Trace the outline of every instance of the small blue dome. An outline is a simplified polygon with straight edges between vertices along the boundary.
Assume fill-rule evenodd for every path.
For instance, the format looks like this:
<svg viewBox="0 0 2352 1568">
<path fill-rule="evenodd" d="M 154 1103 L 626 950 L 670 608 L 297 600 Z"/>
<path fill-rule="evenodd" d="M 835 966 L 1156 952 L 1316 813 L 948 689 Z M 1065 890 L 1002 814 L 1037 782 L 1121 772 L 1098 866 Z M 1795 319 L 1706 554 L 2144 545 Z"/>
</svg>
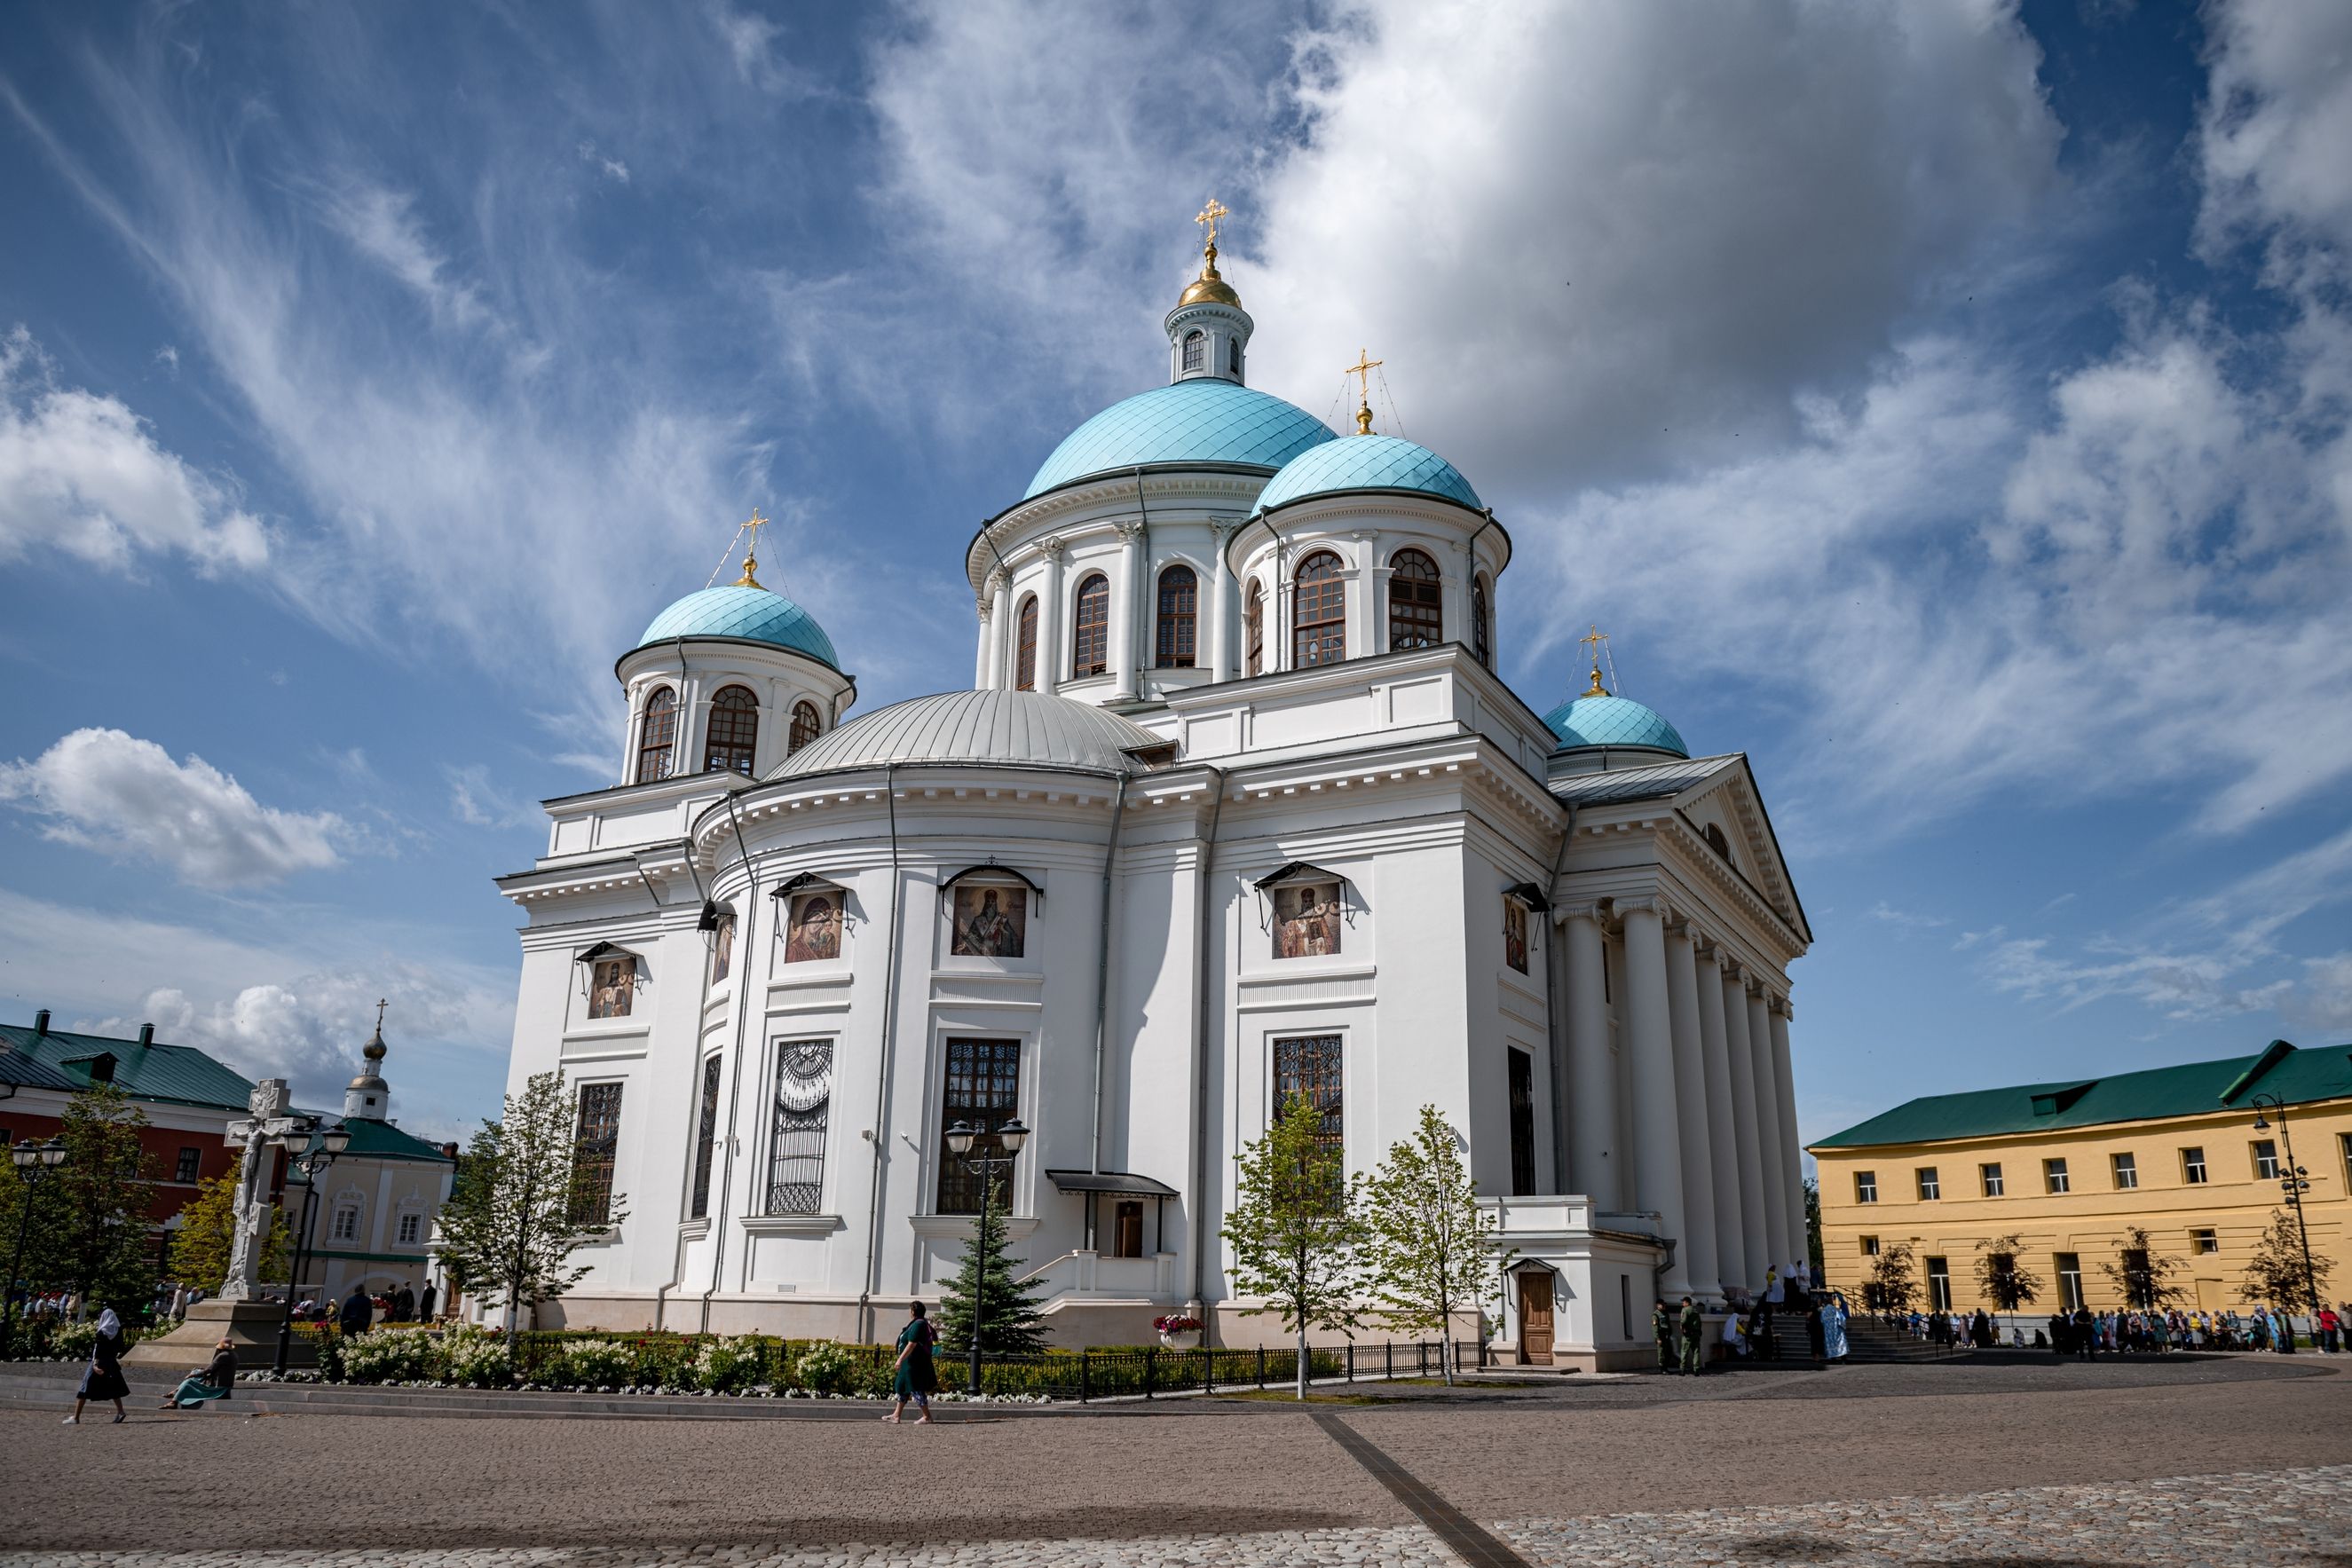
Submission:
<svg viewBox="0 0 2352 1568">
<path fill-rule="evenodd" d="M 838 670 L 837 656 L 829 637 L 811 614 L 792 600 L 763 588 L 738 584 L 709 588 L 688 595 L 670 605 L 646 628 L 638 647 L 682 637 L 720 637 L 761 642 L 803 653 Z"/>
<path fill-rule="evenodd" d="M 1150 390 L 1102 410 L 1067 436 L 1040 467 L 1024 495 L 1025 499 L 1076 480 L 1128 468 L 1192 462 L 1237 464 L 1276 469 L 1306 449 L 1337 440 L 1336 434 L 1318 419 L 1285 401 L 1232 382 L 1198 376 Z"/>
<path fill-rule="evenodd" d="M 1591 747 L 1643 747 L 1662 749 L 1685 758 L 1691 754 L 1678 731 L 1656 711 L 1639 702 L 1619 695 L 1585 695 L 1561 705 L 1545 716 L 1544 723 L 1560 741 L 1560 750 Z"/>
<path fill-rule="evenodd" d="M 1484 507 L 1465 477 L 1453 465 L 1420 444 L 1393 436 L 1358 435 L 1315 446 L 1288 462 L 1261 493 L 1257 505 L 1262 511 L 1313 496 L 1354 491 L 1414 491 L 1451 500 L 1476 511 Z"/>
</svg>

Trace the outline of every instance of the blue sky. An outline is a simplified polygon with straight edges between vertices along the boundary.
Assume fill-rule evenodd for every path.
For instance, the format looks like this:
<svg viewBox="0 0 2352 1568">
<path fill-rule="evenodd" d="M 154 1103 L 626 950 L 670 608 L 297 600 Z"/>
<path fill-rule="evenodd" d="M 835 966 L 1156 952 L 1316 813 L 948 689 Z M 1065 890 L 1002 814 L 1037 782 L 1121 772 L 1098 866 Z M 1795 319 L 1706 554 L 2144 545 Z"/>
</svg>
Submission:
<svg viewBox="0 0 2352 1568">
<path fill-rule="evenodd" d="M 1609 629 L 1625 690 L 1663 708 L 1698 748 L 1750 751 L 1819 938 L 1795 972 L 1801 1122 L 1816 1137 L 1911 1094 L 2352 1038 L 2352 7 L 2080 4 L 1251 6 L 989 4 L 766 9 L 719 0 L 677 7 L 11 6 L 0 22 L 0 533 L 1 1014 L 159 1029 L 327 1099 L 385 995 L 403 1120 L 447 1133 L 494 1109 L 511 1020 L 515 917 L 488 883 L 538 851 L 534 800 L 612 780 L 621 725 L 611 662 L 667 601 L 703 584 L 751 507 L 778 520 L 763 575 L 816 611 L 874 705 L 969 681 L 972 624 L 961 549 L 1079 418 L 1165 375 L 1158 322 L 1193 258 L 1192 214 L 1212 192 L 1232 207 L 1225 267 L 1258 320 L 1252 381 L 1325 414 L 1359 346 L 1384 359 L 1392 428 L 1454 458 L 1511 528 L 1521 552 L 1499 595 L 1506 673 L 1538 711 L 1570 689 L 1583 626 Z"/>
</svg>

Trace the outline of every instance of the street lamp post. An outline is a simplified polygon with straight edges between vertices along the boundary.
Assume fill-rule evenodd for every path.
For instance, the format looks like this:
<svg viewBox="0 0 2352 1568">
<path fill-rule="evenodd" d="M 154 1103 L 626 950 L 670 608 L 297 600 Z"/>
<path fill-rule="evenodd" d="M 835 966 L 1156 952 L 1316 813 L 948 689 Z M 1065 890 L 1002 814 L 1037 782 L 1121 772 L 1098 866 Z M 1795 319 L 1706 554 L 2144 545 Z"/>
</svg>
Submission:
<svg viewBox="0 0 2352 1568">
<path fill-rule="evenodd" d="M 2309 1242 L 2302 1195 L 2311 1188 L 2306 1171 L 2295 1163 L 2284 1103 L 2275 1094 L 2262 1092 L 2251 1097 L 2258 1111 L 2253 1130 L 2268 1131 L 2269 1124 L 2263 1110 L 2275 1112 L 2286 1155 L 2285 1175 L 2280 1179 L 2285 1202 L 2294 1212 L 2306 1285 L 2307 1301 L 2313 1315 L 2315 1334 L 2320 1301 Z M 2292 1343 L 2292 1322 L 2287 1327 Z"/>
<path fill-rule="evenodd" d="M 66 1160 L 68 1150 L 61 1137 L 54 1137 L 45 1144 L 37 1144 L 28 1138 L 11 1148 L 10 1156 L 24 1189 L 18 1234 L 5 1290 L 0 1290 L 0 1359 L 5 1359 L 13 1345 L 15 1294 L 26 1243 L 34 1188 L 42 1178 Z"/>
<path fill-rule="evenodd" d="M 992 1134 L 978 1132 L 968 1123 L 960 1122 L 949 1129 L 944 1137 L 950 1153 L 980 1175 L 982 1206 L 975 1228 L 975 1258 L 967 1393 L 976 1396 L 981 1393 L 982 1358 L 981 1329 L 984 1293 L 986 1258 L 977 1244 L 988 1223 L 994 1166 L 1010 1166 L 1027 1138 L 1027 1129 L 1015 1118 L 1002 1124 Z M 979 1140 L 992 1135 L 1004 1152 L 999 1155 L 974 1155 L 971 1152 Z"/>
<path fill-rule="evenodd" d="M 295 1300 L 306 1258 L 318 1184 L 337 1157 L 347 1149 L 352 1135 L 346 1126 L 340 1123 L 310 1135 L 316 1139 L 303 1154 L 289 1160 L 289 1166 L 301 1173 L 304 1182 L 302 1214 L 289 1279 L 284 1312 L 278 1332 L 273 1370 L 281 1376 L 288 1371 Z"/>
</svg>

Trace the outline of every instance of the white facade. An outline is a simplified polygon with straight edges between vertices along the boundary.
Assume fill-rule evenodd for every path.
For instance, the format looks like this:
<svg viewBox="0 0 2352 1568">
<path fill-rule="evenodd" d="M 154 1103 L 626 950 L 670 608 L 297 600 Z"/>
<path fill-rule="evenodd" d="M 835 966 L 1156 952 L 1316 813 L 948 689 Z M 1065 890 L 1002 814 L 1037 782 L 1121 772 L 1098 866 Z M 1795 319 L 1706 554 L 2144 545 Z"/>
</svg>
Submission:
<svg viewBox="0 0 2352 1568">
<path fill-rule="evenodd" d="M 1657 747 L 1570 747 L 1493 673 L 1491 616 L 1509 538 L 1475 504 L 1399 486 L 1314 495 L 1260 511 L 1270 467 L 1163 458 L 1052 486 L 996 517 L 967 553 L 980 620 L 973 692 L 903 703 L 834 729 L 848 683 L 824 686 L 802 655 L 691 634 L 624 657 L 625 686 L 786 663 L 829 700 L 825 739 L 795 752 L 763 730 L 754 777 L 697 771 L 551 801 L 548 855 L 499 884 L 528 916 L 510 1081 L 560 1068 L 583 1101 L 583 1135 L 626 1209 L 547 1322 L 874 1337 L 949 1274 L 971 1222 L 949 1202 L 950 1081 L 977 1062 L 1033 1134 L 1009 1181 L 1015 1248 L 1049 1285 L 1048 1317 L 1063 1343 L 1137 1343 L 1156 1313 L 1196 1311 L 1222 1343 L 1276 1335 L 1229 1292 L 1219 1239 L 1235 1153 L 1264 1132 L 1285 1069 L 1333 1074 L 1348 1164 L 1368 1170 L 1432 1103 L 1465 1136 L 1479 1188 L 1501 1200 L 1519 1272 L 1549 1279 L 1556 1357 L 1601 1366 L 1640 1356 L 1654 1294 L 1753 1290 L 1804 1245 L 1789 1051 L 1787 967 L 1810 939 L 1744 758 L 1685 758 Z M 1344 655 L 1301 667 L 1297 572 L 1324 550 L 1339 557 L 1315 603 L 1344 608 Z M 1441 635 L 1391 635 L 1390 578 L 1408 548 L 1434 564 Z M 1019 956 L 958 954 L 959 909 L 1026 913 Z M 1214 298 L 1171 313 L 1174 375 L 1194 317 L 1230 326 L 1234 383 L 1249 318 Z M 1195 574 L 1190 642 L 1162 623 L 1161 573 L 1179 564 Z M 1102 576 L 1100 673 L 1073 664 L 1090 645 L 1080 587 Z M 1517 1343 L 1530 1287 L 1513 1281 L 1503 1337 Z M 1257 584 L 1258 673 L 1250 673 L 1244 597 Z M 1022 605 L 1037 605 L 1023 687 Z"/>
</svg>

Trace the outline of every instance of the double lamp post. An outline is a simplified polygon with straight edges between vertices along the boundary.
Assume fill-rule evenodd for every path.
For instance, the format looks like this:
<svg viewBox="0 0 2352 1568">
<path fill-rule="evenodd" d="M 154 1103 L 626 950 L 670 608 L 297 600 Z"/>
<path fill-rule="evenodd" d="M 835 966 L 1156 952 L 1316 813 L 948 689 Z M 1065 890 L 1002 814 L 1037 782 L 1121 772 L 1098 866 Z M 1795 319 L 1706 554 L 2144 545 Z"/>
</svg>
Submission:
<svg viewBox="0 0 2352 1568">
<path fill-rule="evenodd" d="M 11 1159 L 24 1190 L 20 1209 L 20 1221 L 10 1270 L 0 1296 L 0 1358 L 5 1358 L 13 1346 L 14 1308 L 32 1207 L 32 1194 L 38 1182 L 65 1162 L 68 1149 L 61 1137 L 53 1137 L 42 1145 L 26 1139 L 10 1148 Z"/>
<path fill-rule="evenodd" d="M 2303 1195 L 2311 1188 L 2306 1171 L 2295 1162 L 2284 1103 L 2277 1095 L 2263 1092 L 2252 1096 L 2251 1102 L 2258 1110 L 2253 1131 L 2269 1131 L 2268 1113 L 2275 1113 L 2286 1156 L 2280 1178 L 2284 1204 L 2294 1210 L 2296 1220 L 2309 1309 L 2313 1315 L 2313 1333 L 2316 1343 L 2321 1300 L 2310 1249 Z M 2289 1344 L 2293 1343 L 2291 1322 L 2288 1328 Z"/>
<path fill-rule="evenodd" d="M 979 1131 L 967 1122 L 959 1122 L 946 1131 L 945 1142 L 951 1154 L 980 1176 L 982 1206 L 974 1234 L 974 1265 L 967 1394 L 977 1396 L 981 1392 L 982 1361 L 982 1325 L 987 1259 L 979 1243 L 988 1223 L 995 1167 L 1010 1167 L 1026 1139 L 1029 1130 L 1014 1118 L 1000 1125 L 992 1134 Z M 1003 1152 L 997 1155 L 975 1155 L 972 1151 L 982 1139 L 992 1137 Z"/>
</svg>

